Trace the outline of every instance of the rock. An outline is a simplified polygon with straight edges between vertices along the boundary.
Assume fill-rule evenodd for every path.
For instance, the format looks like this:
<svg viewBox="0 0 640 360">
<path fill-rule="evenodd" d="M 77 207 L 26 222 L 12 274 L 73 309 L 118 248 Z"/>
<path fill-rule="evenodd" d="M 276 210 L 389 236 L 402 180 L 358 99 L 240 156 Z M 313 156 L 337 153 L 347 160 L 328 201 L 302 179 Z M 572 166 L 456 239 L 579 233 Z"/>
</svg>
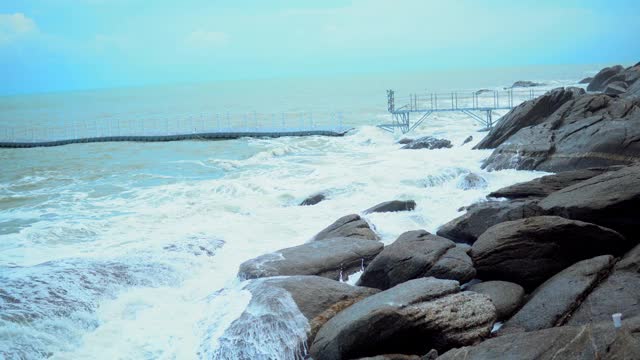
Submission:
<svg viewBox="0 0 640 360">
<path fill-rule="evenodd" d="M 630 97 L 640 97 L 640 81 L 636 81 L 629 87 L 623 96 Z"/>
<path fill-rule="evenodd" d="M 511 88 L 526 87 L 531 87 L 542 86 L 546 84 L 540 83 L 529 81 L 516 81 L 511 87 Z"/>
<path fill-rule="evenodd" d="M 610 83 L 605 87 L 604 92 L 605 94 L 613 96 L 617 96 L 622 94 L 626 92 L 628 88 L 628 85 L 623 81 L 615 81 Z"/>
<path fill-rule="evenodd" d="M 514 283 L 502 281 L 488 281 L 475 284 L 469 287 L 468 290 L 486 295 L 489 297 L 496 308 L 497 318 L 498 321 L 502 321 L 509 318 L 515 311 L 519 309 L 523 302 L 525 293 L 523 287 Z"/>
<path fill-rule="evenodd" d="M 595 75 L 593 79 L 589 84 L 587 88 L 588 91 L 603 91 L 610 79 L 615 76 L 622 72 L 624 69 L 620 64 L 615 66 L 609 67 L 603 69 L 596 75 Z"/>
<path fill-rule="evenodd" d="M 390 354 L 383 354 L 385 355 L 381 355 L 370 357 L 359 358 L 358 360 L 420 360 L 423 358 L 422 357 L 415 355 Z"/>
<path fill-rule="evenodd" d="M 394 201 L 389 201 L 378 204 L 364 211 L 365 214 L 372 213 L 394 212 L 403 211 L 413 211 L 416 206 L 416 202 L 412 200 L 404 201 L 396 200 L 392 200 Z"/>
<path fill-rule="evenodd" d="M 539 330 L 556 326 L 564 325 L 578 307 L 582 301 L 599 282 L 608 275 L 614 263 L 614 258 L 608 254 L 590 259 L 578 262 L 555 275 L 538 287 L 531 295 L 529 300 L 510 320 L 506 322 L 500 330 L 507 331 L 514 329 L 529 331 Z"/>
<path fill-rule="evenodd" d="M 358 271 L 378 254 L 383 248 L 382 242 L 353 238 L 333 238 L 320 241 L 314 241 L 297 246 L 283 249 L 273 253 L 263 255 L 245 262 L 240 265 L 239 277 L 247 279 L 276 276 L 291 275 L 316 275 L 338 280 L 342 274 L 345 278 L 350 274 Z"/>
<path fill-rule="evenodd" d="M 629 239 L 636 242 L 640 240 L 640 227 L 637 220 L 640 219 L 640 165 L 634 165 L 612 172 L 607 172 L 553 193 L 539 202 L 539 206 L 547 213 L 587 222 L 591 222 L 620 232 Z"/>
<path fill-rule="evenodd" d="M 300 358 L 304 356 L 303 345 L 304 341 L 312 341 L 318 329 L 329 319 L 341 310 L 366 297 L 378 292 L 378 290 L 352 286 L 318 276 L 293 276 L 252 280 L 244 287 L 251 292 L 251 299 L 247 307 L 241 315 L 231 323 L 219 340 L 220 346 L 209 358 L 224 358 L 231 351 L 240 359 L 263 359 L 290 356 L 285 358 Z"/>
<path fill-rule="evenodd" d="M 313 241 L 328 239 L 339 237 L 344 237 L 374 240 L 378 240 L 379 238 L 371 228 L 367 222 L 358 215 L 354 214 L 342 217 L 314 236 Z"/>
<path fill-rule="evenodd" d="M 473 136 L 468 136 L 463 142 L 461 145 L 462 146 L 472 141 L 473 141 Z"/>
<path fill-rule="evenodd" d="M 437 231 L 437 235 L 453 240 L 455 242 L 473 244 L 479 236 L 492 226 L 505 221 L 515 220 L 529 217 L 543 215 L 542 209 L 538 206 L 536 201 L 488 201 L 474 204 L 466 208 L 467 212 L 463 215 L 441 226 Z"/>
<path fill-rule="evenodd" d="M 614 269 L 610 276 L 601 282 L 586 298 L 581 305 L 572 315 L 568 321 L 568 325 L 580 325 L 592 322 L 605 321 L 611 321 L 611 314 L 621 312 L 624 319 L 640 314 L 640 246 L 637 246 L 623 257 L 614 267 Z"/>
<path fill-rule="evenodd" d="M 402 149 L 426 149 L 433 150 L 431 149 L 450 148 L 453 146 L 449 140 L 443 139 L 439 139 L 429 136 L 416 139 L 402 147 Z"/>
<path fill-rule="evenodd" d="M 590 168 L 570 171 L 566 171 L 551 175 L 544 176 L 527 182 L 519 183 L 500 189 L 489 194 L 488 197 L 513 199 L 526 198 L 542 198 L 547 196 L 554 192 L 601 174 L 605 172 L 619 170 L 621 166 L 608 167 Z"/>
<path fill-rule="evenodd" d="M 589 223 L 566 219 L 556 216 L 538 216 L 519 220 L 505 222 L 495 225 L 484 232 L 472 246 L 471 255 L 479 278 L 485 280 L 495 279 L 515 282 L 527 288 L 532 289 L 563 269 L 578 261 L 604 254 L 620 255 L 631 246 L 629 241 L 613 230 Z"/>
<path fill-rule="evenodd" d="M 580 84 L 589 84 L 593 79 L 593 77 L 587 77 L 583 79 L 578 82 Z"/>
<path fill-rule="evenodd" d="M 300 206 L 309 206 L 317 204 L 322 201 L 326 199 L 326 195 L 319 193 L 321 194 L 316 194 L 309 197 L 300 203 Z"/>
<path fill-rule="evenodd" d="M 485 295 L 469 292 L 459 292 L 459 285 L 456 281 L 422 278 L 408 281 L 390 289 L 368 297 L 345 309 L 332 318 L 319 330 L 310 349 L 311 356 L 316 360 L 347 359 L 385 354 L 401 353 L 409 355 L 424 354 L 431 349 L 441 351 L 456 346 L 472 344 L 488 336 L 495 319 L 495 307 Z"/>
<path fill-rule="evenodd" d="M 473 173 L 468 173 L 461 176 L 458 180 L 456 187 L 463 190 L 478 189 L 482 189 L 488 187 L 488 182 L 484 178 L 477 174 Z"/>
<path fill-rule="evenodd" d="M 501 336 L 487 340 L 477 345 L 451 350 L 440 356 L 437 360 L 482 360 L 505 359 L 533 360 L 618 359 L 640 359 L 640 342 L 638 338 L 640 334 L 640 318 L 633 318 L 626 321 L 621 329 L 615 329 L 611 321 L 583 326 L 566 326 L 524 333 L 518 333 Z"/>
<path fill-rule="evenodd" d="M 414 139 L 408 138 L 404 138 L 400 139 L 397 143 L 400 144 L 404 144 L 403 145 L 409 144 L 414 141 Z"/>
<path fill-rule="evenodd" d="M 568 101 L 572 100 L 585 93 L 583 89 L 573 87 L 561 88 L 552 90 L 537 98 L 523 103 L 517 106 L 502 117 L 499 121 L 491 130 L 473 149 L 490 149 L 495 148 L 503 143 L 513 135 L 523 128 L 539 124 L 543 122 L 552 114 Z"/>
<path fill-rule="evenodd" d="M 359 280 L 357 285 L 383 289 L 387 289 L 409 280 L 424 277 L 434 277 L 444 279 L 458 280 L 461 284 L 471 280 L 476 275 L 471 260 L 464 250 L 457 247 L 455 243 L 447 239 L 429 233 L 423 230 L 404 232 L 394 243 L 385 247 L 379 255 L 366 267 Z"/>
<path fill-rule="evenodd" d="M 500 145 L 482 165 L 484 169 L 495 170 L 510 168 L 524 170 L 536 170 L 556 172 L 577 169 L 615 165 L 628 165 L 640 159 L 640 97 L 613 97 L 602 94 L 586 94 L 569 101 L 537 125 L 523 128 L 508 138 L 508 140 Z"/>
</svg>

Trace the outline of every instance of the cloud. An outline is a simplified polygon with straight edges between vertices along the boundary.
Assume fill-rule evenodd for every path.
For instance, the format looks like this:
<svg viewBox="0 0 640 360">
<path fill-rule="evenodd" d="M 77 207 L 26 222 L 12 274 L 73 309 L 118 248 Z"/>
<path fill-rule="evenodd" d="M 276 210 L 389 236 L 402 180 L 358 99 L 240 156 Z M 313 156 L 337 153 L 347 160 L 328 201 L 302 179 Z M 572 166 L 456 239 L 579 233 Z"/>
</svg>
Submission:
<svg viewBox="0 0 640 360">
<path fill-rule="evenodd" d="M 225 46 L 229 42 L 229 37 L 226 33 L 222 32 L 215 31 L 195 30 L 187 35 L 185 41 L 188 46 L 193 48 L 202 49 L 206 49 L 217 48 Z"/>
<path fill-rule="evenodd" d="M 38 29 L 35 22 L 31 19 L 27 17 L 22 13 L 16 13 L 14 14 L 0 14 L 0 45 L 7 44 L 19 39 L 38 32 Z"/>
</svg>

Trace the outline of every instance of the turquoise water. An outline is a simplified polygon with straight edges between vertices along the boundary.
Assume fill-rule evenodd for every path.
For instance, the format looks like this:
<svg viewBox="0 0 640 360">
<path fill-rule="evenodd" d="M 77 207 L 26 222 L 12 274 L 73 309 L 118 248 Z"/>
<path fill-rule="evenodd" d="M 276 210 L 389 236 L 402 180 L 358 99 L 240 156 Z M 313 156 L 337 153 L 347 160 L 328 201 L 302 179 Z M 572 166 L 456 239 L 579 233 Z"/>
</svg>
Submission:
<svg viewBox="0 0 640 360">
<path fill-rule="evenodd" d="M 199 112 L 322 112 L 342 111 L 355 130 L 340 138 L 317 137 L 157 143 L 102 143 L 26 149 L 0 149 L 0 357 L 36 359 L 194 359 L 201 358 L 238 359 L 238 353 L 257 353 L 256 358 L 296 358 L 273 348 L 229 349 L 227 328 L 245 309 L 252 296 L 235 276 L 240 262 L 280 248 L 301 244 L 342 215 L 360 212 L 379 202 L 395 199 L 415 199 L 418 205 L 414 212 L 365 215 L 388 244 L 402 232 L 421 228 L 430 231 L 458 215 L 457 208 L 483 199 L 486 194 L 503 186 L 537 177 L 542 173 L 513 171 L 483 172 L 479 164 L 490 152 L 469 150 L 484 134 L 473 120 L 461 114 L 435 114 L 412 135 L 431 135 L 451 139 L 455 147 L 431 151 L 401 151 L 395 142 L 401 137 L 370 126 L 387 120 L 385 88 L 395 88 L 398 94 L 432 87 L 439 90 L 489 88 L 500 88 L 522 79 L 545 82 L 552 86 L 573 83 L 598 69 L 600 65 L 475 71 L 452 73 L 390 74 L 338 78 L 279 80 L 105 90 L 0 98 L 0 133 L 9 126 L 27 128 L 79 119 L 104 123 L 116 118 L 136 121 L 150 114 L 161 117 L 180 117 Z M 464 190 L 456 186 L 460 176 L 472 171 L 488 179 L 488 188 Z M 296 206 L 304 198 L 322 190 L 329 199 L 313 207 Z M 293 333 L 284 332 L 269 335 L 295 341 Z M 460 146 L 468 135 L 475 137 L 471 144 Z M 286 323 L 282 330 L 300 325 Z"/>
</svg>

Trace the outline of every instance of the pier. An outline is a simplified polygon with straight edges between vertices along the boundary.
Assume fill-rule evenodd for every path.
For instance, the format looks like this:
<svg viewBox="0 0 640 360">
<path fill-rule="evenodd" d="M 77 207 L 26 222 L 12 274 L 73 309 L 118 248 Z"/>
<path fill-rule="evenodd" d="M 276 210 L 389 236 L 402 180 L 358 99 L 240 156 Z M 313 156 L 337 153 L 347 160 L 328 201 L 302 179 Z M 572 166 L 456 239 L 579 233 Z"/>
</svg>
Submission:
<svg viewBox="0 0 640 360">
<path fill-rule="evenodd" d="M 430 115 L 435 113 L 458 112 L 469 116 L 488 129 L 493 128 L 493 112 L 497 110 L 509 110 L 521 103 L 543 94 L 545 91 L 537 89 L 512 89 L 494 90 L 485 89 L 469 92 L 411 94 L 407 97 L 396 98 L 394 90 L 387 90 L 387 109 L 392 118 L 392 122 L 378 125 L 381 129 L 391 132 L 399 130 L 403 133 L 407 133 L 413 130 L 426 120 Z M 416 118 L 412 124 L 412 113 Z M 395 106 L 400 102 L 402 106 Z"/>
</svg>

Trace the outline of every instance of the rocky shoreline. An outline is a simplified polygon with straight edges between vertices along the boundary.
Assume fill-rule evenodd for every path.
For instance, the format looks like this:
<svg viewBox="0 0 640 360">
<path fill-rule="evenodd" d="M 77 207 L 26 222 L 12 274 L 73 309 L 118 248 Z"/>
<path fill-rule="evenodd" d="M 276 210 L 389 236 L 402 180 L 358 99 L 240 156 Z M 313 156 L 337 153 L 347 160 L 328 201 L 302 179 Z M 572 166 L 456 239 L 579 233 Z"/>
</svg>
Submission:
<svg viewBox="0 0 640 360">
<path fill-rule="evenodd" d="M 467 206 L 465 214 L 440 227 L 435 235 L 423 230 L 406 231 L 394 243 L 384 246 L 372 225 L 354 213 L 338 219 L 306 243 L 248 260 L 240 266 L 239 278 L 252 279 L 248 287 L 257 301 L 279 301 L 290 297 L 309 324 L 294 346 L 299 358 L 332 359 L 640 359 L 640 154 L 640 63 L 628 68 L 617 66 L 604 69 L 591 80 L 586 91 L 580 88 L 560 88 L 515 107 L 475 148 L 495 150 L 482 166 L 489 170 L 514 169 L 551 171 L 556 173 L 489 193 L 487 201 Z M 430 149 L 453 146 L 447 140 L 424 138 L 402 141 L 406 149 Z M 414 201 L 389 201 L 362 212 L 412 211 L 416 205 Z M 236 322 L 257 321 L 277 325 L 277 313 L 258 317 L 246 310 Z M 311 206 L 325 198 L 317 193 L 300 205 Z M 611 315 L 622 313 L 622 327 L 615 327 Z M 359 277 L 354 286 L 341 282 L 357 272 Z"/>
</svg>

